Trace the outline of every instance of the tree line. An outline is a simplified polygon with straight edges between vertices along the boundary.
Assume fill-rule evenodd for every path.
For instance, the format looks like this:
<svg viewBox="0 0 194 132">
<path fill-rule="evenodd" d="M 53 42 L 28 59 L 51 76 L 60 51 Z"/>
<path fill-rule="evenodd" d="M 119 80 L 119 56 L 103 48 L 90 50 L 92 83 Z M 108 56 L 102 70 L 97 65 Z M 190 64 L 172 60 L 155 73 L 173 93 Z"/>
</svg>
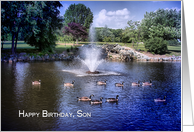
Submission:
<svg viewBox="0 0 194 132">
<path fill-rule="evenodd" d="M 68 42 L 69 41 L 76 41 L 77 44 L 79 40 L 80 41 L 88 41 L 89 29 L 92 22 L 93 24 L 93 14 L 89 8 L 82 4 L 73 4 L 69 6 L 65 13 L 63 17 L 59 15 L 60 11 L 57 9 L 63 6 L 61 3 L 56 1 L 2 1 L 1 16 L 1 42 L 8 40 L 12 40 L 12 54 L 16 53 L 17 40 L 23 40 L 28 43 L 28 44 L 37 48 L 41 51 L 48 51 L 52 52 L 56 44 L 56 41 Z M 144 43 L 145 47 L 148 51 L 161 54 L 167 52 L 167 45 L 180 44 L 181 38 L 181 11 L 171 10 L 158 9 L 157 11 L 151 12 L 146 12 L 142 21 L 134 21 L 130 20 L 126 23 L 129 25 L 122 29 L 111 29 L 106 25 L 103 27 L 95 27 L 96 34 L 95 41 L 102 42 L 116 42 L 131 43 L 136 49 L 141 41 Z"/>
</svg>

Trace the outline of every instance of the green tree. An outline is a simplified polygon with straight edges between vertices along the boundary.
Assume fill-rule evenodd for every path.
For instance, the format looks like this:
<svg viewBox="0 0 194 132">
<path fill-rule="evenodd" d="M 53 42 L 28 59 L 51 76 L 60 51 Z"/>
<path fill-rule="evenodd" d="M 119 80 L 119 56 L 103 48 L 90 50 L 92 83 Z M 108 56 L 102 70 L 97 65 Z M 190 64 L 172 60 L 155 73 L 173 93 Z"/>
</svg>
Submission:
<svg viewBox="0 0 194 132">
<path fill-rule="evenodd" d="M 11 33 L 12 37 L 12 49 L 11 47 L 12 54 L 15 54 L 17 45 L 18 36 L 25 38 L 24 40 L 32 46 L 34 46 L 40 49 L 41 50 L 46 50 L 47 48 L 51 49 L 55 44 L 56 37 L 55 34 L 55 29 L 60 28 L 60 24 L 63 20 L 59 18 L 59 13 L 58 7 L 59 7 L 63 6 L 59 3 L 61 2 L 51 1 L 3 1 L 1 2 L 2 6 L 1 12 L 2 18 L 2 23 L 1 28 L 5 29 L 6 26 L 6 30 L 3 30 L 3 34 L 5 34 L 5 31 Z"/>
<path fill-rule="evenodd" d="M 33 1 L 28 7 L 26 11 L 27 13 L 27 18 L 26 18 L 28 23 L 26 24 L 25 31 L 27 32 L 25 35 L 25 41 L 32 46 L 36 46 L 34 47 L 39 48 L 40 51 L 53 51 L 53 48 L 54 50 L 56 44 L 55 43 L 57 40 L 57 33 L 56 31 L 62 27 L 62 23 L 63 21 L 62 17 L 59 16 L 60 12 L 58 9 L 58 8 L 62 7 L 62 4 L 60 2 L 56 1 Z"/>
<path fill-rule="evenodd" d="M 72 4 L 71 4 L 66 11 L 64 15 L 64 18 L 66 26 L 67 26 L 67 24 L 72 22 L 77 23 L 79 23 L 88 29 L 90 26 L 90 25 L 93 21 L 93 14 L 90 9 L 91 8 L 89 8 L 82 4 L 76 4 L 78 5 Z"/>
<path fill-rule="evenodd" d="M 26 13 L 27 5 L 31 2 L 19 1 L 2 1 L 1 4 L 1 23 L 2 21 L 1 28 L 3 29 L 2 33 L 3 37 L 3 39 L 5 38 L 5 34 L 9 34 L 7 33 L 10 32 L 12 37 L 12 45 L 11 50 L 12 54 L 15 54 L 17 45 L 18 35 L 20 31 L 21 27 L 25 26 L 26 17 Z"/>
<path fill-rule="evenodd" d="M 129 20 L 127 24 L 130 26 L 128 28 L 127 26 L 123 32 L 123 40 L 126 44 L 127 40 L 127 39 L 133 43 L 133 47 L 135 46 L 135 42 L 137 46 L 136 45 L 136 50 L 138 46 L 138 42 L 140 42 L 142 34 L 141 30 L 140 23 L 139 21 L 135 21 Z"/>
<path fill-rule="evenodd" d="M 171 10 L 173 9 L 169 10 L 160 9 L 155 12 L 149 12 L 151 13 L 146 12 L 145 16 L 144 14 L 144 18 L 142 21 L 141 26 L 143 34 L 143 38 L 145 42 L 145 48 L 146 48 L 156 53 L 164 53 L 165 50 L 167 50 L 167 45 L 168 45 L 167 41 L 172 40 L 181 40 L 181 11 Z M 150 42 L 153 42 L 153 40 L 157 40 L 158 43 L 162 45 L 162 46 L 159 47 L 163 47 L 165 49 L 158 48 L 157 44 L 154 44 L 150 49 Z M 159 49 L 157 51 L 156 48 L 157 48 Z M 160 50 L 162 51 L 159 51 Z"/>
<path fill-rule="evenodd" d="M 104 42 L 108 42 L 112 41 L 113 43 L 115 36 L 114 35 L 107 26 L 106 24 L 104 28 L 101 28 L 100 33 L 100 35 L 102 39 Z"/>
<path fill-rule="evenodd" d="M 151 52 L 153 52 L 157 54 L 164 54 L 167 50 L 167 41 L 160 37 L 156 37 L 148 39 L 145 43 L 145 48 L 149 50 Z"/>
<path fill-rule="evenodd" d="M 96 34 L 96 40 L 100 42 L 103 42 L 103 40 L 100 34 L 100 33 L 102 29 L 101 27 L 97 27 L 95 28 Z"/>
<path fill-rule="evenodd" d="M 120 40 L 121 42 L 120 37 L 115 37 L 115 42 L 120 42 Z"/>
<path fill-rule="evenodd" d="M 113 34 L 115 37 L 116 38 L 117 37 L 121 38 L 122 36 L 122 31 L 124 30 L 120 29 L 110 29 L 110 30 Z"/>
</svg>

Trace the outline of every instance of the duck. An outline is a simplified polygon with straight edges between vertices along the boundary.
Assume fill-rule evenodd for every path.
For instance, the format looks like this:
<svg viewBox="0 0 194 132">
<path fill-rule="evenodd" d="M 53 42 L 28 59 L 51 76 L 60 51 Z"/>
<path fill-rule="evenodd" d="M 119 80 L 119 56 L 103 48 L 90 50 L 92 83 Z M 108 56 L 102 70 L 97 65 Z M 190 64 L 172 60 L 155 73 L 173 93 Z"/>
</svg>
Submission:
<svg viewBox="0 0 194 132">
<path fill-rule="evenodd" d="M 166 96 L 164 96 L 164 99 L 159 99 L 161 98 L 154 99 L 154 102 L 165 102 L 166 100 Z"/>
<path fill-rule="evenodd" d="M 101 97 L 100 100 L 93 100 L 92 99 L 91 104 L 102 104 L 102 101 L 103 97 Z"/>
<path fill-rule="evenodd" d="M 140 81 L 136 82 L 132 82 L 132 86 L 140 86 Z"/>
<path fill-rule="evenodd" d="M 116 98 L 106 98 L 106 101 L 109 102 L 117 102 L 118 100 L 119 95 L 117 95 Z"/>
<path fill-rule="evenodd" d="M 95 95 L 92 95 L 94 94 L 90 95 L 90 97 L 85 97 L 87 96 L 81 97 L 77 97 L 78 99 L 78 101 L 91 101 L 91 97 Z"/>
<path fill-rule="evenodd" d="M 32 84 L 32 85 L 41 84 L 41 80 L 37 81 L 33 81 Z"/>
<path fill-rule="evenodd" d="M 76 81 L 72 81 L 72 83 L 63 83 L 65 84 L 63 85 L 69 87 L 67 86 L 72 87 L 74 86 L 74 82 Z"/>
<path fill-rule="evenodd" d="M 116 83 L 114 84 L 118 87 L 123 87 L 125 85 L 123 84 L 124 82 L 121 83 Z"/>
<path fill-rule="evenodd" d="M 152 84 L 152 79 L 150 79 L 150 82 L 145 82 L 145 79 L 143 83 L 142 81 L 142 86 L 151 86 Z"/>
<path fill-rule="evenodd" d="M 108 80 L 103 81 L 105 82 L 101 81 L 97 81 L 97 84 L 100 85 L 106 85 L 106 81 Z"/>
</svg>

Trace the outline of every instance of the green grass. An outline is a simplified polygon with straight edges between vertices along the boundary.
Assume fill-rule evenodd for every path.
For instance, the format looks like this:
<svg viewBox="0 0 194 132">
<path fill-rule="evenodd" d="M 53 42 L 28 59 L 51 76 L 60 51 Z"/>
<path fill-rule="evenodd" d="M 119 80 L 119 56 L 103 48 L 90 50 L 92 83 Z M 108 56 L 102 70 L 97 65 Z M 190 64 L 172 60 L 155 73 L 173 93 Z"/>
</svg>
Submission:
<svg viewBox="0 0 194 132">
<path fill-rule="evenodd" d="M 26 43 L 23 41 L 18 41 L 17 48 L 17 53 L 23 52 L 30 53 L 41 53 L 33 46 L 31 46 Z M 180 56 L 181 54 L 181 47 L 180 45 L 178 46 L 168 46 L 168 52 L 165 54 L 170 56 L 171 55 Z M 55 48 L 56 53 L 61 53 L 66 50 L 71 48 L 71 45 L 60 45 L 65 43 L 60 42 L 57 42 L 57 44 Z M 134 49 L 136 49 L 136 43 L 134 47 L 133 47 L 132 43 L 128 43 L 124 44 L 126 43 L 114 42 L 93 42 L 99 45 L 102 45 L 107 43 L 110 44 L 114 44 L 118 43 L 119 45 L 124 46 L 130 47 Z M 5 49 L 0 51 L 3 53 L 11 53 L 11 41 L 6 41 L 3 46 L 4 48 Z M 145 52 L 147 51 L 144 46 L 144 44 L 138 44 L 137 50 L 140 49 L 141 49 L 142 53 L 144 50 Z M 90 42 L 80 42 L 77 44 L 87 44 L 85 45 L 92 43 Z M 79 46 L 75 46 L 73 47 L 77 47 Z M 70 43 L 73 44 L 73 42 Z M 70 44 L 69 42 L 68 44 Z"/>
<path fill-rule="evenodd" d="M 181 45 L 177 45 L 179 46 L 168 46 L 168 50 L 171 51 L 177 52 L 181 52 Z"/>
<path fill-rule="evenodd" d="M 168 52 L 165 54 L 168 56 L 172 56 L 173 55 L 177 56 L 181 56 L 181 45 L 177 45 L 179 46 L 168 46 Z"/>
<path fill-rule="evenodd" d="M 34 49 L 36 48 L 29 45 L 23 41 L 18 41 L 17 44 L 17 49 Z M 8 49 L 10 49 L 12 45 L 12 42 L 10 41 L 6 41 L 3 46 L 3 48 Z"/>
</svg>

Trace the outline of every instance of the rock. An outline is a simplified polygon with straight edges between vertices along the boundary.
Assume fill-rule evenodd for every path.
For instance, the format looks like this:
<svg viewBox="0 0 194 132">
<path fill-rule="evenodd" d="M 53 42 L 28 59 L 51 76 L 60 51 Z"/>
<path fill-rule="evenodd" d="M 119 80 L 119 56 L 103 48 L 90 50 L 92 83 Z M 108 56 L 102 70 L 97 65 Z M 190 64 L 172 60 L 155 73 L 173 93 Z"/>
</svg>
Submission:
<svg viewBox="0 0 194 132">
<path fill-rule="evenodd" d="M 53 54 L 50 58 L 50 60 L 55 60 L 55 56 Z"/>
<path fill-rule="evenodd" d="M 48 54 L 45 54 L 44 59 L 46 60 L 50 60 L 50 58 Z"/>
<path fill-rule="evenodd" d="M 35 59 L 35 57 L 34 56 L 30 56 L 29 59 L 30 61 L 34 61 Z"/>
<path fill-rule="evenodd" d="M 19 56 L 18 59 L 18 61 L 25 61 L 26 57 L 24 56 Z"/>
<path fill-rule="evenodd" d="M 21 52 L 19 55 L 19 56 L 23 56 L 27 54 L 25 52 Z"/>
<path fill-rule="evenodd" d="M 56 55 L 55 60 L 60 60 L 58 55 L 57 57 Z"/>
<path fill-rule="evenodd" d="M 37 54 L 36 60 L 40 60 L 39 61 L 43 59 L 38 55 Z"/>
<path fill-rule="evenodd" d="M 12 58 L 9 58 L 9 63 L 12 63 Z"/>
</svg>

